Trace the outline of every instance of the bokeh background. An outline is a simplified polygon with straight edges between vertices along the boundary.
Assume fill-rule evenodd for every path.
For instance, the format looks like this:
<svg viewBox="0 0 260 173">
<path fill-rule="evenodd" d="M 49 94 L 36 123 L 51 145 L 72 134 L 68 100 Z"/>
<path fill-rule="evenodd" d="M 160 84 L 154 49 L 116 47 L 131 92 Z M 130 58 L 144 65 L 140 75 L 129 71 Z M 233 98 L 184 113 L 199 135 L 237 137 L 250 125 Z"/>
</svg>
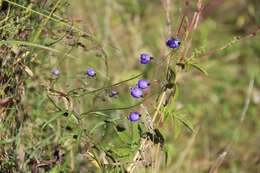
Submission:
<svg viewBox="0 0 260 173">
<path fill-rule="evenodd" d="M 138 107 L 124 110 L 107 111 L 106 115 L 94 116 L 86 115 L 79 125 L 74 118 L 68 120 L 64 117 L 57 118 L 56 114 L 52 112 L 53 106 L 47 96 L 45 87 L 48 83 L 57 90 L 67 92 L 76 88 L 85 88 L 92 90 L 127 79 L 145 71 L 144 78 L 160 80 L 164 72 L 164 69 L 157 69 L 155 63 L 149 66 L 140 66 L 139 61 L 140 52 L 148 52 L 154 57 L 156 62 L 166 54 L 165 40 L 170 36 L 167 30 L 165 10 L 160 0 L 70 0 L 68 7 L 58 11 L 68 19 L 70 24 L 94 35 L 101 42 L 108 57 L 102 56 L 99 49 L 88 38 L 68 34 L 69 30 L 63 30 L 64 25 L 56 24 L 52 21 L 47 24 L 38 42 L 39 44 L 46 45 L 66 33 L 65 37 L 52 45 L 56 49 L 71 54 L 72 58 L 35 48 L 33 55 L 37 60 L 31 68 L 34 74 L 33 78 L 27 77 L 23 104 L 29 118 L 24 122 L 21 140 L 19 144 L 23 145 L 25 158 L 22 162 L 26 165 L 30 165 L 30 158 L 35 158 L 39 161 L 50 158 L 55 145 L 61 141 L 64 153 L 75 156 L 75 172 L 99 172 L 95 164 L 87 163 L 83 156 L 76 153 L 72 153 L 68 146 L 76 147 L 70 138 L 75 134 L 84 136 L 82 129 L 90 130 L 95 141 L 105 144 L 118 144 L 112 127 L 105 127 L 100 116 L 111 116 L 116 119 L 124 119 L 121 124 L 129 128 L 133 126 L 125 118 L 131 110 L 138 110 Z M 178 137 L 172 123 L 160 125 L 160 129 L 164 136 L 168 151 L 168 166 L 162 165 L 158 168 L 138 168 L 135 172 L 158 172 L 203 173 L 209 171 L 223 152 L 231 147 L 218 169 L 218 173 L 255 173 L 260 172 L 260 39 L 258 32 L 255 36 L 251 35 L 258 29 L 260 22 L 260 2 L 256 0 L 204 0 L 199 25 L 190 35 L 188 55 L 189 57 L 195 49 L 214 50 L 224 46 L 231 42 L 234 37 L 247 38 L 225 49 L 214 54 L 196 58 L 197 62 L 207 71 L 208 75 L 204 75 L 196 69 L 179 74 L 177 81 L 179 85 L 179 94 L 176 105 L 176 109 L 183 109 L 183 113 L 195 129 L 193 133 L 181 124 Z M 118 107 L 126 107 L 138 103 L 129 96 L 129 88 L 136 83 L 137 79 L 113 88 L 120 93 L 116 98 L 107 97 L 110 90 L 89 94 L 74 100 L 74 107 L 80 113 Z M 170 11 L 170 27 L 172 36 L 176 36 L 180 25 L 183 14 L 187 14 L 190 21 L 196 8 L 197 1 L 190 1 L 187 7 L 185 1 L 171 0 Z M 248 88 L 251 80 L 254 84 L 249 97 L 250 102 L 243 123 L 239 123 L 248 95 Z M 90 67 L 97 71 L 97 79 L 89 79 L 84 76 L 85 70 Z M 14 136 L 7 128 L 8 123 L 1 126 L 3 136 L 12 140 Z M 152 114 L 156 105 L 156 96 L 150 98 L 147 107 Z M 56 66 L 60 71 L 59 79 L 53 79 L 50 69 Z M 151 93 L 159 92 L 160 85 L 155 82 L 152 86 Z M 42 9 L 35 5 L 33 9 L 51 11 L 51 7 Z M 56 38 L 48 29 L 55 26 Z M 54 97 L 56 103 L 61 104 L 66 101 Z M 46 1 L 45 8 L 50 4 L 55 4 L 54 1 Z M 87 138 L 83 138 L 81 142 L 88 143 Z M 71 163 L 67 158 L 67 168 Z M 8 144 L 0 144 L 9 148 Z M 35 3 L 41 4 L 43 2 L 35 1 Z M 45 122 L 46 128 L 41 128 Z M 65 172 L 70 169 L 64 168 Z M 51 117 L 56 117 L 53 121 Z M 28 166 L 23 167 L 28 170 Z"/>
</svg>

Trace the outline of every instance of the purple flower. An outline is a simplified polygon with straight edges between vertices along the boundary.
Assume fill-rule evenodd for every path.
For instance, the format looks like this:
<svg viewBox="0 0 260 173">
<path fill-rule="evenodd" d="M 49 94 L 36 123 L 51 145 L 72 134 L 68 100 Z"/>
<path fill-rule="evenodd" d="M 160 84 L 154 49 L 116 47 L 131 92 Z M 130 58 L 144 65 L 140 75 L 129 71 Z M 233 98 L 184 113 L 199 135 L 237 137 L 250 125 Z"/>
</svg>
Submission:
<svg viewBox="0 0 260 173">
<path fill-rule="evenodd" d="M 140 57 L 140 63 L 142 64 L 146 64 L 150 63 L 150 62 L 152 58 L 149 54 L 143 53 L 142 53 Z"/>
<path fill-rule="evenodd" d="M 141 89 L 136 86 L 132 88 L 131 88 L 130 92 L 131 92 L 132 97 L 137 98 L 137 99 L 143 97 L 143 93 Z"/>
<path fill-rule="evenodd" d="M 117 91 L 113 90 L 112 90 L 109 96 L 112 97 L 116 96 L 118 93 Z"/>
<path fill-rule="evenodd" d="M 94 77 L 96 74 L 96 72 L 92 69 L 87 69 L 86 71 L 86 75 L 91 76 L 89 77 Z"/>
<path fill-rule="evenodd" d="M 58 76 L 59 74 L 59 70 L 56 68 L 52 68 L 52 70 L 51 71 L 53 75 Z"/>
<path fill-rule="evenodd" d="M 130 112 L 129 117 L 128 115 L 128 119 L 132 122 L 140 120 L 141 115 L 137 112 Z"/>
<path fill-rule="evenodd" d="M 149 87 L 150 85 L 150 83 L 146 80 L 142 79 L 138 81 L 138 84 L 137 84 L 140 89 L 145 89 Z"/>
<path fill-rule="evenodd" d="M 174 39 L 176 38 L 171 38 L 167 40 L 166 45 L 171 48 L 174 49 L 179 47 L 181 43 L 179 39 L 178 38 Z"/>
</svg>

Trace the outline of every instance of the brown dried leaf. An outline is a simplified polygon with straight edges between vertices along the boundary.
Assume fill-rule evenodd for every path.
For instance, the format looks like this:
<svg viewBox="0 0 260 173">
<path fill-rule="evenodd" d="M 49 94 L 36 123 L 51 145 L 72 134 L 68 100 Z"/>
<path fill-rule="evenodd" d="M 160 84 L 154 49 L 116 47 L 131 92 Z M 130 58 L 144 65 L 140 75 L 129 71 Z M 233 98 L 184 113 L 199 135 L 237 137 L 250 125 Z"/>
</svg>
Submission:
<svg viewBox="0 0 260 173">
<path fill-rule="evenodd" d="M 29 76 L 32 77 L 34 76 L 32 75 L 34 75 L 32 71 L 28 66 L 24 65 L 24 69 Z"/>
</svg>

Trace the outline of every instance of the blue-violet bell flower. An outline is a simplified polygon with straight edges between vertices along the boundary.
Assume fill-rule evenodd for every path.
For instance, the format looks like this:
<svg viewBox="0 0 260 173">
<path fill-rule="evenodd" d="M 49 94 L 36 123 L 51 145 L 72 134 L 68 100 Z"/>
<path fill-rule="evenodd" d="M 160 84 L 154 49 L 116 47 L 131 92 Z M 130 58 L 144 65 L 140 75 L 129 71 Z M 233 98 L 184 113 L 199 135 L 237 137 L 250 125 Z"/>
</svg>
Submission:
<svg viewBox="0 0 260 173">
<path fill-rule="evenodd" d="M 141 115 L 137 112 L 130 112 L 130 113 L 128 117 L 129 121 L 133 122 L 136 121 L 140 120 Z"/>
<path fill-rule="evenodd" d="M 88 75 L 90 77 L 94 77 L 96 74 L 96 72 L 92 69 L 87 69 L 86 71 L 86 75 Z"/>
<path fill-rule="evenodd" d="M 134 88 L 133 86 L 130 90 L 132 98 L 133 97 L 138 99 L 139 98 L 143 97 L 143 93 L 141 89 L 136 86 Z"/>
<path fill-rule="evenodd" d="M 140 57 L 140 63 L 142 64 L 146 64 L 150 63 L 150 62 L 152 58 L 149 54 L 145 53 L 142 53 Z"/>
<path fill-rule="evenodd" d="M 52 68 L 52 70 L 51 71 L 53 75 L 58 76 L 59 74 L 59 70 L 56 68 Z"/>
<path fill-rule="evenodd" d="M 112 97 L 116 96 L 118 93 L 117 91 L 113 90 L 112 90 L 109 96 Z"/>
<path fill-rule="evenodd" d="M 181 44 L 180 40 L 177 38 L 171 38 L 167 40 L 166 45 L 170 48 L 174 49 L 179 47 Z"/>
<path fill-rule="evenodd" d="M 140 89 L 145 89 L 149 87 L 150 85 L 150 83 L 146 80 L 142 79 L 140 80 L 139 80 L 137 84 Z"/>
</svg>

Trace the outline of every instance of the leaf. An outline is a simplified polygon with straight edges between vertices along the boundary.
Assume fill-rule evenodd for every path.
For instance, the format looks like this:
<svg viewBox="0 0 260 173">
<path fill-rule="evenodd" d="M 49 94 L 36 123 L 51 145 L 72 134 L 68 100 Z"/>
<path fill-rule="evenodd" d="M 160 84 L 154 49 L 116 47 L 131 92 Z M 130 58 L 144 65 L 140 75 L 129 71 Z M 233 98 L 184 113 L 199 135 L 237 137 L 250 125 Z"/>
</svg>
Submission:
<svg viewBox="0 0 260 173">
<path fill-rule="evenodd" d="M 156 144 L 160 143 L 163 147 L 165 140 L 166 132 L 161 128 L 159 129 L 157 128 L 154 130 L 155 134 L 154 139 L 154 143 Z"/>
<path fill-rule="evenodd" d="M 171 101 L 171 102 L 167 107 L 167 112 L 171 114 L 173 111 L 175 107 L 175 104 L 179 94 L 179 88 L 177 84 L 175 86 L 174 95 Z"/>
<path fill-rule="evenodd" d="M 183 106 L 183 108 L 181 108 L 173 112 L 174 116 L 184 116 L 186 112 L 186 110 Z"/>
<path fill-rule="evenodd" d="M 76 123 L 79 124 L 79 120 L 76 115 L 75 116 L 72 112 L 71 115 L 71 116 Z"/>
<path fill-rule="evenodd" d="M 93 114 L 98 116 L 109 117 L 110 117 L 110 116 L 102 112 L 91 112 L 88 114 Z"/>
<path fill-rule="evenodd" d="M 139 131 L 138 127 L 138 123 L 136 122 L 134 123 L 132 123 L 132 143 L 137 143 L 140 139 Z"/>
<path fill-rule="evenodd" d="M 58 173 L 59 171 L 59 169 L 57 165 L 56 166 L 52 168 L 49 172 L 52 173 Z"/>
<path fill-rule="evenodd" d="M 167 79 L 168 83 L 175 83 L 176 75 L 176 71 L 174 67 L 170 67 L 168 72 Z"/>
<path fill-rule="evenodd" d="M 167 124 L 170 122 L 172 117 L 171 114 L 166 111 L 165 116 L 166 114 L 165 119 L 164 123 L 165 122 Z"/>
<path fill-rule="evenodd" d="M 122 126 L 118 125 L 116 125 L 116 128 L 118 132 L 122 132 L 126 130 L 126 128 Z"/>
<path fill-rule="evenodd" d="M 12 143 L 15 139 L 5 139 L 7 140 L 2 140 L 0 141 L 0 145 L 4 145 Z"/>
<path fill-rule="evenodd" d="M 180 129 L 179 124 L 175 116 L 173 116 L 174 124 L 174 135 L 175 139 L 177 139 L 180 133 Z"/>
<path fill-rule="evenodd" d="M 174 150 L 174 146 L 170 144 L 167 144 L 167 143 L 163 146 L 162 151 L 165 151 L 163 152 L 167 153 L 165 160 L 166 159 L 165 161 L 167 161 L 167 165 L 168 167 L 171 162 L 172 164 L 171 160 L 172 162 L 172 158 L 175 158 L 173 156 L 175 152 Z"/>
<path fill-rule="evenodd" d="M 172 118 L 173 116 L 174 126 L 174 135 L 175 139 L 177 139 L 180 133 L 180 127 L 178 118 L 181 119 L 182 119 L 185 117 L 183 116 L 186 110 L 183 108 L 181 108 L 177 110 L 173 112 L 174 113 L 169 115 L 173 115 Z"/>
<path fill-rule="evenodd" d="M 41 129 L 43 129 L 49 124 L 55 120 L 59 117 L 63 115 L 64 112 L 60 113 L 62 112 L 57 112 L 52 118 L 45 123 L 44 124 Z"/>
<path fill-rule="evenodd" d="M 117 130 L 116 126 L 115 125 L 113 126 L 115 130 L 117 135 L 118 135 L 119 139 L 125 143 L 130 144 L 132 143 L 132 140 L 130 136 L 126 130 L 122 131 L 122 132 Z"/>
<path fill-rule="evenodd" d="M 202 67 L 195 63 L 192 63 L 188 64 L 200 71 L 205 75 L 208 75 L 207 71 Z"/>
<path fill-rule="evenodd" d="M 178 120 L 184 125 L 193 133 L 194 131 L 194 129 L 191 123 L 192 122 L 190 122 L 186 120 L 182 117 L 178 116 L 175 116 L 177 120 Z"/>
<path fill-rule="evenodd" d="M 102 122 L 100 122 L 93 127 L 90 131 L 89 133 L 92 134 L 97 128 L 106 124 L 103 120 Z"/>
<path fill-rule="evenodd" d="M 113 151 L 121 158 L 129 157 L 132 152 L 130 148 L 128 147 L 122 147 L 118 148 L 119 147 L 113 149 Z"/>
<path fill-rule="evenodd" d="M 24 69 L 29 76 L 32 77 L 33 77 L 34 74 L 33 73 L 29 67 L 25 65 L 24 64 Z"/>
<path fill-rule="evenodd" d="M 15 40 L 1 40 L 0 43 L 0 45 L 4 44 L 15 45 L 23 45 L 31 47 L 34 47 L 50 51 L 51 52 L 52 52 L 64 55 L 65 56 L 75 59 L 79 59 L 78 58 L 70 54 L 66 53 L 62 52 L 64 51 L 58 50 L 57 49 L 42 45 L 30 42 Z"/>
</svg>

